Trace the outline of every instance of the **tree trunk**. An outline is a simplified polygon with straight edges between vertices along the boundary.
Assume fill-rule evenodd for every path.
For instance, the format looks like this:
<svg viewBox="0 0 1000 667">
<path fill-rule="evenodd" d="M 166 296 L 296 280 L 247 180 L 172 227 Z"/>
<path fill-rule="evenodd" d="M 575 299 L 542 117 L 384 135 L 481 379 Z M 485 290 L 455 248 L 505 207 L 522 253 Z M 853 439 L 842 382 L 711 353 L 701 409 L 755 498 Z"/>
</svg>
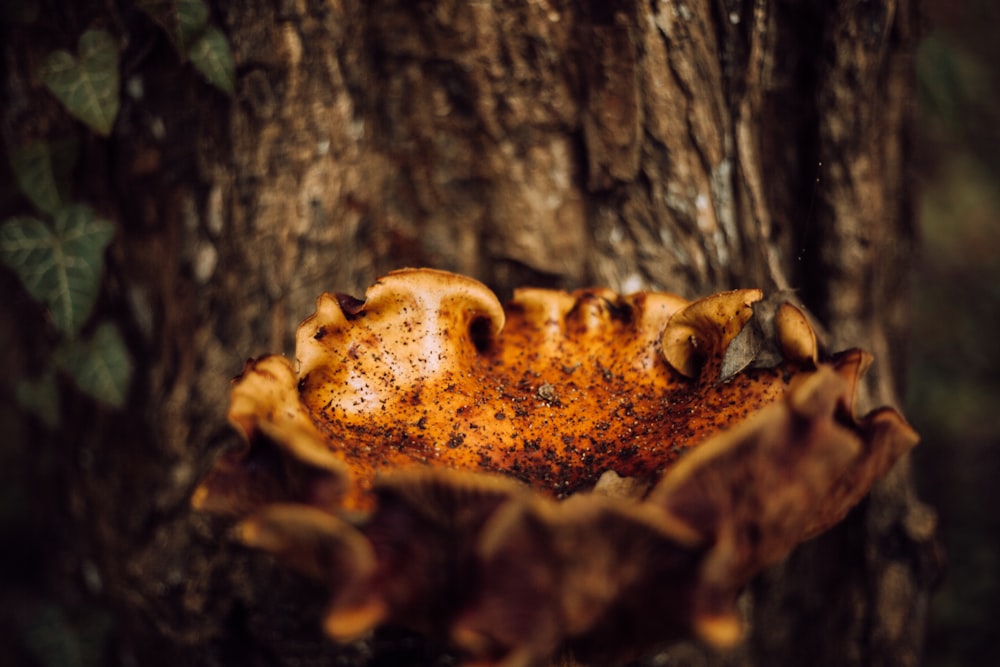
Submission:
<svg viewBox="0 0 1000 667">
<path fill-rule="evenodd" d="M 429 266 L 474 275 L 505 297 L 519 284 L 566 288 L 600 283 L 623 293 L 652 288 L 693 297 L 737 286 L 795 290 L 826 328 L 831 349 L 860 345 L 877 355 L 863 403 L 894 403 L 902 385 L 914 222 L 907 175 L 914 93 L 912 64 L 916 19 L 912 0 L 873 0 L 844 3 L 718 0 L 638 2 L 331 0 L 212 2 L 212 20 L 227 33 L 236 65 L 235 94 L 229 99 L 181 62 L 162 30 L 129 3 L 78 2 L 65 16 L 44 15 L 28 26 L 5 25 L 3 131 L 8 150 L 34 138 L 76 133 L 84 139 L 74 192 L 114 220 L 117 229 L 98 309 L 121 324 L 137 366 L 126 411 L 114 413 L 64 388 L 63 426 L 53 435 L 18 413 L 14 418 L 31 482 L 24 516 L 14 522 L 34 560 L 31 592 L 10 593 L 34 610 L 52 603 L 67 609 L 76 632 L 93 609 L 110 612 L 106 662 L 117 664 L 451 664 L 447 655 L 402 631 L 382 630 L 371 640 L 340 648 L 323 638 L 318 623 L 323 594 L 261 555 L 247 552 L 226 538 L 227 523 L 192 514 L 187 501 L 193 485 L 223 448 L 236 442 L 224 418 L 229 382 L 247 357 L 292 350 L 294 329 L 325 289 L 359 294 L 381 273 L 404 266 Z M 919 662 L 929 584 L 933 517 L 915 498 L 905 461 L 845 522 L 757 579 L 745 596 L 750 635 L 736 651 L 721 656 L 693 642 L 667 650 L 665 664 L 744 665 L 913 665 Z M 54 48 L 71 48 L 93 22 L 123 38 L 121 110 L 110 138 L 97 138 L 72 122 L 33 73 Z M 39 322 L 4 323 L 13 381 L 26 376 L 42 348 Z M 6 274 L 0 285 L 6 303 L 31 304 Z M 12 638 L 25 655 L 35 655 L 22 634 Z M 25 203 L 5 197 L 4 214 Z"/>
</svg>

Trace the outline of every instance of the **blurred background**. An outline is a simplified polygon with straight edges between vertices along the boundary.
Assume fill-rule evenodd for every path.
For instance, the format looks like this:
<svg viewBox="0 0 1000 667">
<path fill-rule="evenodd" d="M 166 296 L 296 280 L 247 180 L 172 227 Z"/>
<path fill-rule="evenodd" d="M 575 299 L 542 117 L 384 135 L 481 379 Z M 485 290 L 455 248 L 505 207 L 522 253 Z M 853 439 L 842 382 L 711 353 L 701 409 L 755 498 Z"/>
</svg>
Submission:
<svg viewBox="0 0 1000 667">
<path fill-rule="evenodd" d="M 920 495 L 939 512 L 941 536 L 946 548 L 947 569 L 933 600 L 925 664 L 929 667 L 1000 665 L 1000 644 L 995 637 L 996 618 L 1000 618 L 1000 515 L 995 510 L 1000 504 L 1000 350 L 995 327 L 1000 327 L 1000 84 L 1000 4 L 989 0 L 962 2 L 931 1 L 925 4 L 928 29 L 918 53 L 920 119 L 918 136 L 917 193 L 923 238 L 913 294 L 912 360 L 906 412 L 924 438 L 914 455 Z"/>
<path fill-rule="evenodd" d="M 925 34 L 918 54 L 919 100 L 916 160 L 912 167 L 922 232 L 922 249 L 915 263 L 910 375 L 904 412 L 924 437 L 913 456 L 921 498 L 937 509 L 947 565 L 932 602 L 924 665 L 931 667 L 1000 665 L 1000 643 L 994 638 L 996 621 L 1000 616 L 1000 515 L 995 508 L 1000 507 L 1000 348 L 993 326 L 1000 327 L 1000 42 L 1000 4 L 994 0 L 924 0 Z M 32 619 L 23 638 L 38 663 L 47 667 L 100 665 L 116 661 L 103 653 L 116 622 L 109 611 L 96 608 L 72 615 L 57 603 L 31 600 Z M 32 533 L 27 487 L 31 482 L 19 474 L 19 460 L 29 454 L 26 434 L 15 431 L 23 422 L 12 414 L 0 414 L 6 446 L 0 448 L 0 525 L 11 528 L 2 539 L 15 542 Z M 0 585 L 15 572 L 21 580 L 40 576 L 37 565 L 45 555 L 12 549 L 0 544 Z M 12 333 L 14 322 L 0 320 L 0 348 Z M 85 585 L 100 588 L 99 573 L 95 570 Z M 10 618 L 0 608 L 0 627 Z M 10 403 L 2 403 L 0 410 L 12 410 Z M 15 280 L 4 272 L 0 280 Z"/>
</svg>

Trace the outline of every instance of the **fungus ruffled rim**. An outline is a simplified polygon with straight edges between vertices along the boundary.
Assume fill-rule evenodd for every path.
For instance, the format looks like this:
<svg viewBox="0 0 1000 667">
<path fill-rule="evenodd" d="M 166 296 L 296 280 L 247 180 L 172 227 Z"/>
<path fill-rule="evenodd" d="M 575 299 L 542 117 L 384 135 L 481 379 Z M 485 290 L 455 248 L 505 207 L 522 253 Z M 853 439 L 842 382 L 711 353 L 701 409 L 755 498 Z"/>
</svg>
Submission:
<svg viewBox="0 0 1000 667">
<path fill-rule="evenodd" d="M 403 623 L 451 642 L 476 664 L 539 664 L 561 650 L 585 660 L 625 659 L 664 641 L 693 634 L 716 645 L 732 645 L 742 633 L 735 598 L 755 573 L 784 557 L 795 545 L 834 525 L 918 439 L 899 413 L 884 407 L 857 419 L 853 413 L 856 385 L 871 359 L 858 349 L 823 357 L 805 314 L 789 302 L 763 312 L 759 289 L 726 292 L 690 302 L 671 294 L 520 289 L 505 309 L 487 287 L 469 278 L 426 268 L 390 272 L 368 289 L 364 300 L 324 293 L 297 333 L 296 364 L 276 355 L 248 362 L 232 391 L 229 417 L 246 446 L 223 456 L 194 492 L 195 508 L 241 516 L 238 536 L 322 582 L 331 592 L 323 628 L 335 639 L 348 641 L 385 622 Z M 738 371 L 728 371 L 730 344 L 752 321 L 778 355 L 770 363 L 740 363 Z"/>
</svg>

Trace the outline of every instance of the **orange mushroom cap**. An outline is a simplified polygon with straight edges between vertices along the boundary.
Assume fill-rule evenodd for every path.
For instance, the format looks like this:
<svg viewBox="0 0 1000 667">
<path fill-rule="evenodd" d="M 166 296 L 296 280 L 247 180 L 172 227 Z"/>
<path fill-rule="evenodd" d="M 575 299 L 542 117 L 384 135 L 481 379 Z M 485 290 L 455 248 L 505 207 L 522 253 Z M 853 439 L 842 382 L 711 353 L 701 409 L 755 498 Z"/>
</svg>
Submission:
<svg viewBox="0 0 1000 667">
<path fill-rule="evenodd" d="M 234 385 L 229 417 L 248 445 L 223 457 L 194 493 L 195 507 L 243 516 L 240 537 L 329 585 L 332 599 L 323 626 L 336 639 L 350 639 L 385 621 L 402 622 L 449 639 L 482 664 L 534 664 L 565 648 L 584 658 L 618 658 L 690 632 L 719 645 L 740 637 L 735 597 L 754 574 L 840 519 L 918 438 L 902 418 L 887 408 L 857 420 L 853 414 L 854 387 L 870 359 L 856 350 L 822 360 L 813 330 L 802 311 L 785 302 L 763 319 L 760 290 L 729 291 L 690 303 L 674 295 L 650 292 L 620 296 L 606 289 L 559 291 L 521 288 L 505 309 L 485 286 L 469 278 L 427 269 L 406 269 L 383 276 L 361 299 L 325 294 L 297 332 L 296 364 L 275 355 L 249 363 Z M 734 361 L 732 344 L 752 323 L 773 352 L 773 363 Z"/>
</svg>

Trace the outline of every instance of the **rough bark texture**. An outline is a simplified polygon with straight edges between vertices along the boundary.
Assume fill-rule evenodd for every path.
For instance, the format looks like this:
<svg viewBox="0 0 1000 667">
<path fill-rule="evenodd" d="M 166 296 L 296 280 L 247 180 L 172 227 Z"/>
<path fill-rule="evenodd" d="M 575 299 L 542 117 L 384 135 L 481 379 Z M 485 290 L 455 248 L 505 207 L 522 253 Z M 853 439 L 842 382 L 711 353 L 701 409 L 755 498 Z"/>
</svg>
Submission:
<svg viewBox="0 0 1000 667">
<path fill-rule="evenodd" d="M 2 125 L 6 147 L 74 132 L 85 138 L 75 193 L 113 219 L 118 227 L 99 308 L 123 325 L 138 366 L 126 413 L 111 412 L 65 390 L 64 426 L 54 435 L 6 407 L 29 475 L 32 518 L 17 520 L 31 574 L 7 594 L 29 606 L 53 599 L 70 610 L 106 609 L 113 617 L 107 661 L 116 664 L 448 664 L 450 657 L 401 631 L 387 630 L 373 640 L 338 648 L 322 638 L 316 622 L 323 599 L 307 583 L 227 540 L 225 523 L 190 514 L 186 500 L 197 478 L 234 437 L 223 420 L 229 382 L 246 357 L 291 349 L 294 329 L 324 289 L 360 293 L 379 273 L 403 266 L 431 266 L 474 275 L 504 295 L 520 284 L 567 287 L 599 283 L 624 292 L 663 288 L 689 297 L 740 286 L 798 290 L 828 331 L 831 348 L 859 345 L 877 354 L 865 402 L 893 402 L 904 375 L 908 265 L 915 232 L 906 176 L 913 91 L 914 8 L 911 0 L 872 0 L 843 3 L 736 0 L 669 2 L 258 0 L 213 4 L 213 17 L 229 36 L 237 68 L 236 95 L 229 100 L 180 63 L 162 32 L 130 3 L 81 2 L 72 11 L 25 26 L 5 25 Z M 694 644 L 673 647 L 660 664 L 747 665 L 915 665 L 919 660 L 929 582 L 933 519 L 915 499 L 907 466 L 901 465 L 842 526 L 806 545 L 755 583 L 744 601 L 753 626 L 745 644 L 722 656 Z M 124 38 L 122 107 L 112 137 L 101 140 L 77 128 L 32 74 L 49 50 L 68 47 L 94 21 Z M 40 318 L 11 276 L 1 275 L 3 301 L 31 314 L 3 324 L 12 380 L 25 377 L 47 344 L 39 342 Z M 4 214 L 25 204 L 6 196 Z"/>
</svg>

